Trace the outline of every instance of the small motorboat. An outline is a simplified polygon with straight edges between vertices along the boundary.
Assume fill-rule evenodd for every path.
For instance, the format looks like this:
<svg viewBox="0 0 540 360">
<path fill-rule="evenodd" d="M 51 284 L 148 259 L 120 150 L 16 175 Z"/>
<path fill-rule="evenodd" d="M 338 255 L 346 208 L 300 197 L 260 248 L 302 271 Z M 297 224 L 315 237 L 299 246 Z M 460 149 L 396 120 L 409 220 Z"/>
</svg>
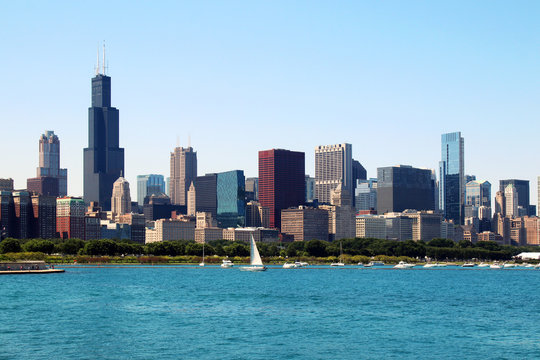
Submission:
<svg viewBox="0 0 540 360">
<path fill-rule="evenodd" d="M 393 267 L 396 269 L 409 269 L 414 267 L 415 265 L 416 264 L 407 263 L 403 261 L 401 261 L 396 265 Z"/>
<path fill-rule="evenodd" d="M 287 263 L 287 262 L 283 264 L 283 268 L 286 269 L 296 268 L 297 266 L 293 263 Z"/>
<path fill-rule="evenodd" d="M 222 260 L 222 262 L 221 267 L 224 268 L 230 268 L 234 266 L 233 262 L 231 260 L 226 259 Z"/>
</svg>

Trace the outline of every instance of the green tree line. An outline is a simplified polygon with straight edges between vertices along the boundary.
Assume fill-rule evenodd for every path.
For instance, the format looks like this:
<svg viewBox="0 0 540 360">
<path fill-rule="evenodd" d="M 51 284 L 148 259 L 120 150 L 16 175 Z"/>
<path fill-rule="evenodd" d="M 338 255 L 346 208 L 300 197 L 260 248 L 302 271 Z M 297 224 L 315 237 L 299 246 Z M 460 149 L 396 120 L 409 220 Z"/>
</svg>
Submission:
<svg viewBox="0 0 540 360">
<path fill-rule="evenodd" d="M 403 256 L 421 259 L 427 257 L 438 260 L 466 260 L 470 259 L 495 260 L 507 260 L 524 251 L 538 251 L 537 247 L 502 246 L 494 242 L 480 242 L 473 244 L 467 241 L 454 242 L 446 239 L 434 239 L 428 242 L 403 241 L 403 242 L 370 238 L 366 239 L 355 238 L 331 242 L 316 240 L 301 242 L 294 242 L 282 245 L 277 243 L 261 243 L 257 244 L 262 257 L 275 257 L 280 256 L 292 258 L 299 257 L 319 257 L 340 256 L 340 241 L 345 255 L 353 256 L 359 255 L 369 257 L 382 255 L 399 257 Z M 143 255 L 166 256 L 202 256 L 203 250 L 203 245 L 192 241 L 168 241 L 151 243 L 143 245 L 125 240 L 119 241 L 107 239 L 85 241 L 78 239 L 54 240 L 36 239 L 23 240 L 9 238 L 0 242 L 0 254 L 24 252 L 40 252 L 46 254 L 54 254 L 100 256 Z M 235 257 L 244 257 L 250 254 L 249 244 L 242 242 L 233 242 L 225 240 L 218 240 L 207 243 L 204 249 L 207 256 L 213 255 Z"/>
</svg>

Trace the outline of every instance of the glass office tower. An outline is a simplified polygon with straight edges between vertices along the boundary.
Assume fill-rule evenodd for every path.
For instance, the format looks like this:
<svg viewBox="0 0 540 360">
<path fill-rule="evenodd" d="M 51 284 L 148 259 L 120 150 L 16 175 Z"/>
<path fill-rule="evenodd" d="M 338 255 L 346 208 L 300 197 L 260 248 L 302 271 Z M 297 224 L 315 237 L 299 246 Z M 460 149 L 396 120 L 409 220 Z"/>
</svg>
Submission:
<svg viewBox="0 0 540 360">
<path fill-rule="evenodd" d="M 440 193 L 439 200 L 440 208 L 443 212 L 446 219 L 453 220 L 455 224 L 463 224 L 464 216 L 464 193 L 465 187 L 464 180 L 464 139 L 461 135 L 461 132 L 450 133 L 442 134 L 441 141 L 441 160 L 439 164 L 440 180 Z"/>
<path fill-rule="evenodd" d="M 217 174 L 217 219 L 219 226 L 225 228 L 230 227 L 245 226 L 245 178 L 243 170 L 234 170 Z"/>
</svg>

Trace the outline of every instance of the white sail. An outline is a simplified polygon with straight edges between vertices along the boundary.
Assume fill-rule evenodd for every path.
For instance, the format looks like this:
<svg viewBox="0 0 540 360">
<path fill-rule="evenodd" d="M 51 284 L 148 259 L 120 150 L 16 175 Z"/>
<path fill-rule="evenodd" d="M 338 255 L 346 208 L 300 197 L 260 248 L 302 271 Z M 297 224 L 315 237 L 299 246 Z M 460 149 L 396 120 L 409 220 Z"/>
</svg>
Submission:
<svg viewBox="0 0 540 360">
<path fill-rule="evenodd" d="M 257 265 L 261 266 L 263 265 L 262 260 L 259 254 L 253 235 L 251 237 L 251 264 L 252 266 Z"/>
</svg>

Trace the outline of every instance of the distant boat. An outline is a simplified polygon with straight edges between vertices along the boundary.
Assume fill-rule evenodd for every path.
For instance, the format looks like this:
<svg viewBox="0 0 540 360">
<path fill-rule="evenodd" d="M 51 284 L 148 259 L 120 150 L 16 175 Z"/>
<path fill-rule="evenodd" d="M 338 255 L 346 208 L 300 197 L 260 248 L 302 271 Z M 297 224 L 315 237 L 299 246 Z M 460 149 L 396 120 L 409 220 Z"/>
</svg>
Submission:
<svg viewBox="0 0 540 360">
<path fill-rule="evenodd" d="M 205 265 L 205 244 L 203 241 L 203 249 L 202 262 L 198 264 L 200 265 L 198 266 L 204 267 Z"/>
<path fill-rule="evenodd" d="M 385 264 L 384 262 L 380 261 L 372 261 L 367 265 L 374 266 L 384 266 Z"/>
<path fill-rule="evenodd" d="M 358 265 L 369 268 L 370 267 L 374 266 L 373 265 L 371 262 L 367 264 L 363 264 L 362 262 L 359 262 Z"/>
<path fill-rule="evenodd" d="M 481 268 L 485 267 L 489 267 L 490 265 L 486 263 L 483 263 L 483 262 L 479 264 L 478 267 L 483 267 Z"/>
<path fill-rule="evenodd" d="M 296 266 L 297 267 L 304 267 L 310 265 L 306 262 L 300 262 L 298 261 L 294 263 Z"/>
<path fill-rule="evenodd" d="M 427 268 L 437 267 L 440 266 L 436 263 L 428 263 L 426 264 L 422 267 Z"/>
<path fill-rule="evenodd" d="M 288 262 L 284 263 L 283 268 L 286 269 L 296 268 L 297 266 L 296 267 L 295 263 L 286 263 Z"/>
<path fill-rule="evenodd" d="M 494 263 L 490 265 L 490 269 L 501 269 L 502 267 L 501 265 L 497 263 Z"/>
<path fill-rule="evenodd" d="M 232 261 L 227 259 L 223 259 L 222 262 L 221 267 L 224 268 L 230 268 L 234 266 L 233 262 Z"/>
<path fill-rule="evenodd" d="M 473 263 L 465 263 L 461 266 L 464 267 L 470 268 L 475 267 L 475 264 Z"/>
<path fill-rule="evenodd" d="M 510 263 L 506 263 L 502 266 L 505 268 L 513 268 L 517 266 L 516 264 Z"/>
<path fill-rule="evenodd" d="M 396 269 L 409 269 L 415 266 L 415 264 L 407 263 L 403 261 L 401 261 L 396 265 L 393 267 Z"/>
<path fill-rule="evenodd" d="M 330 267 L 331 266 L 336 267 L 341 267 L 345 266 L 345 265 L 342 260 L 343 253 L 342 250 L 342 242 L 340 242 L 340 257 L 338 262 L 336 263 L 331 263 Z"/>
<path fill-rule="evenodd" d="M 246 271 L 255 272 L 266 271 L 267 268 L 264 266 L 255 242 L 253 235 L 251 235 L 250 244 L 250 266 L 246 266 L 240 267 L 241 272 L 242 271 Z"/>
</svg>

